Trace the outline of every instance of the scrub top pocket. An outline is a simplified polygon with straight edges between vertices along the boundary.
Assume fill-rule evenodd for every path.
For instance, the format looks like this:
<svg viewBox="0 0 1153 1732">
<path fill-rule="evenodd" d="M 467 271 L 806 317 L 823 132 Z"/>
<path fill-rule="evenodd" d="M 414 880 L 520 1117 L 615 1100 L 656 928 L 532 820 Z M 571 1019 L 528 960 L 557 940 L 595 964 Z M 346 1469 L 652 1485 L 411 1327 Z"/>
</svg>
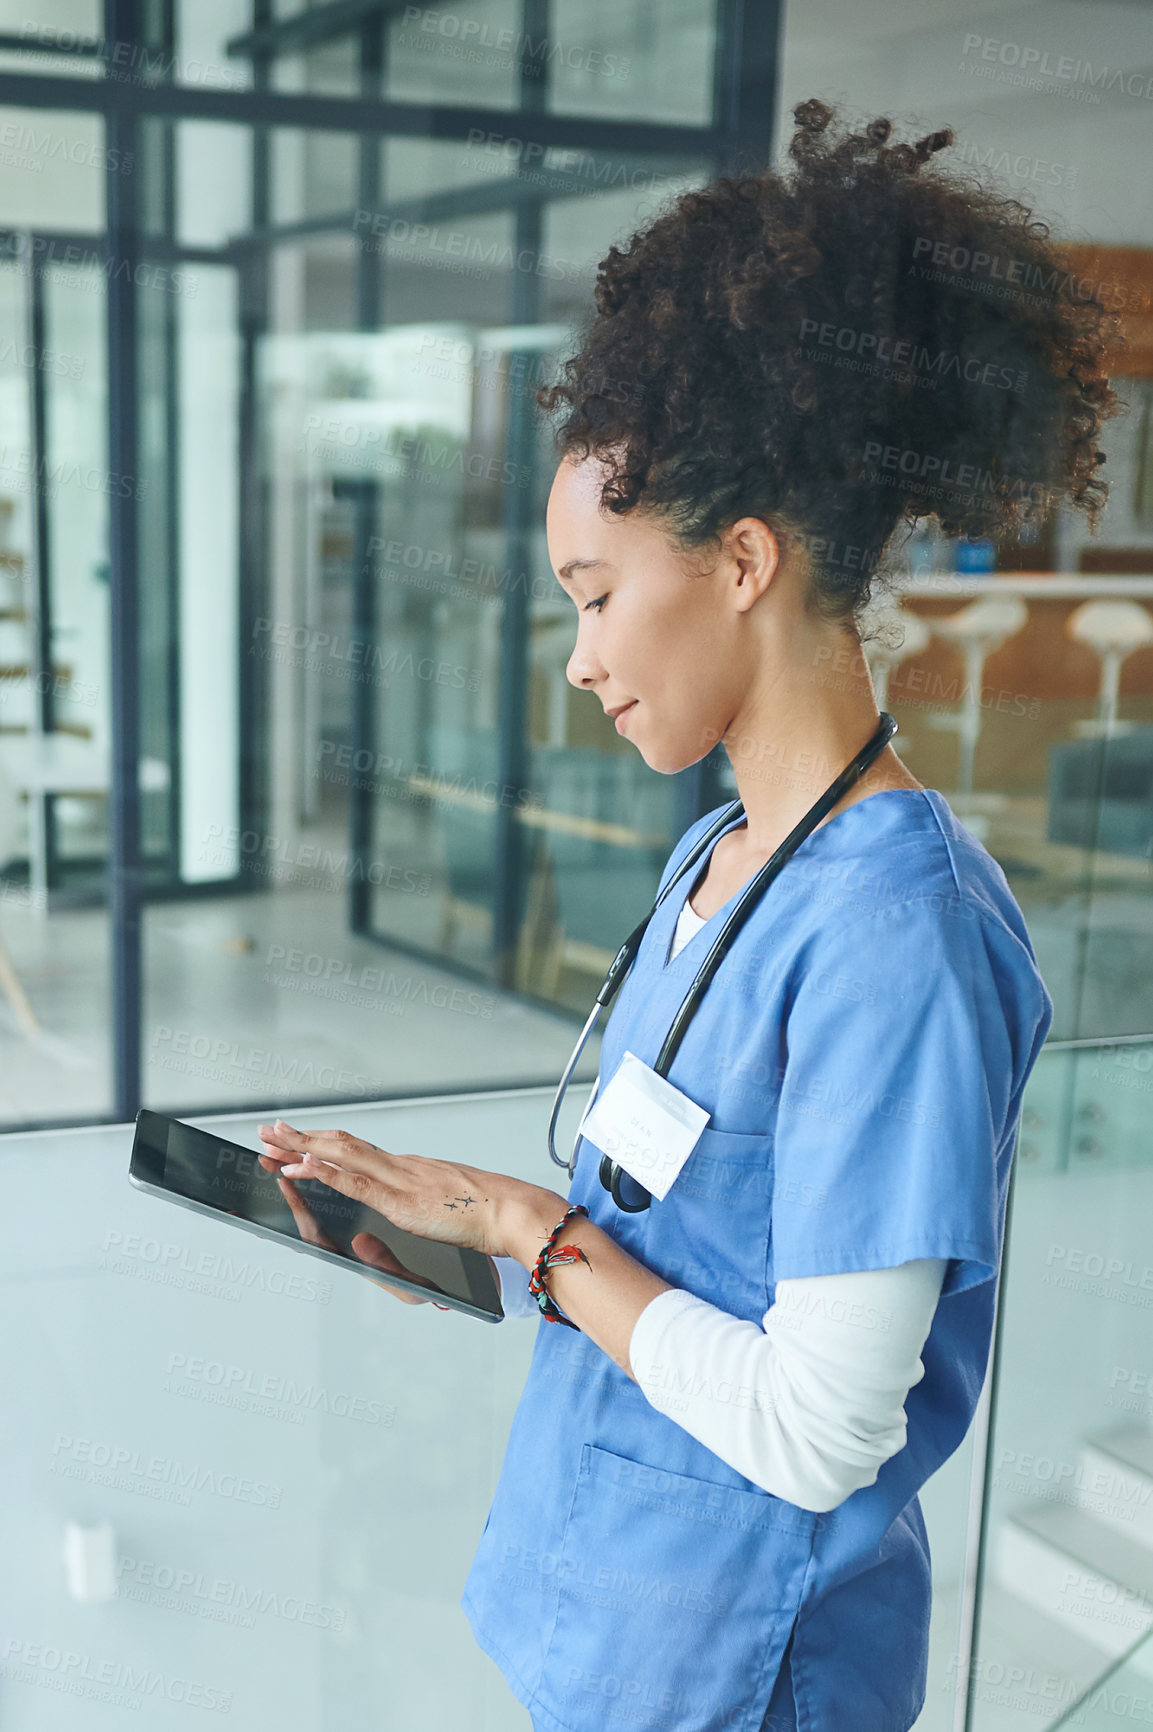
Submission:
<svg viewBox="0 0 1153 1732">
<path fill-rule="evenodd" d="M 694 1728 L 696 1732 L 758 1732 L 801 1597 L 818 1516 L 764 1493 L 652 1467 L 586 1442 L 556 1564 L 556 1617 L 540 1680 L 539 1699 L 570 1732 L 603 1732 L 606 1727 Z"/>
<path fill-rule="evenodd" d="M 652 1218 L 640 1258 L 665 1279 L 734 1314 L 760 1323 L 769 1305 L 767 1274 L 773 1191 L 774 1147 L 772 1134 L 721 1131 L 707 1126 L 664 1200 L 640 1219 Z"/>
</svg>

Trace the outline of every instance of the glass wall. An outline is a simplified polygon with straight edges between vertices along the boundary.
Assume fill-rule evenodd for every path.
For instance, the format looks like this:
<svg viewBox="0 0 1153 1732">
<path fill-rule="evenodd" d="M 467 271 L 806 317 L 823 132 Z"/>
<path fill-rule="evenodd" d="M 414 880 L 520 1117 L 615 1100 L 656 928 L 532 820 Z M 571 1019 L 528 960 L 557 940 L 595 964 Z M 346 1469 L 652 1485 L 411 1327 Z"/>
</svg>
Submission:
<svg viewBox="0 0 1153 1732">
<path fill-rule="evenodd" d="M 35 98 L 38 78 L 75 77 L 76 111 L 10 106 L 2 302 L 7 329 L 4 665 L 0 854 L 9 991 L 0 1002 L 1 1124 L 59 1122 L 134 1109 L 373 1097 L 491 1080 L 537 1081 L 559 1070 L 577 1011 L 646 901 L 677 831 L 710 800 L 710 765 L 671 782 L 652 773 L 565 682 L 571 608 L 551 575 L 542 523 L 552 473 L 547 422 L 534 405 L 587 312 L 597 260 L 661 198 L 713 175 L 737 111 L 732 94 L 714 96 L 717 25 L 710 0 L 682 4 L 666 33 L 647 5 L 606 15 L 560 7 L 542 38 L 535 13 L 500 4 L 457 15 L 401 9 L 250 8 L 144 6 L 130 42 L 88 8 L 0 28 L 9 89 Z M 131 644 L 111 642 L 109 495 L 132 499 Z M 129 330 L 137 378 L 130 417 L 116 409 L 117 464 L 111 458 L 106 350 L 110 323 Z M 118 653 L 139 673 L 134 742 L 114 742 L 110 670 Z M 139 909 L 108 927 L 106 874 L 128 846 L 139 855 Z M 139 764 L 132 838 L 115 828 L 112 762 L 124 746 Z M 52 998 L 63 945 L 73 961 L 65 1003 Z M 348 99 L 380 99 L 371 121 L 347 116 Z M 140 1009 L 112 985 L 141 973 Z"/>
<path fill-rule="evenodd" d="M 1153 1696 L 1153 1388 L 1150 1321 L 1153 1281 L 1147 1224 L 1153 1201 L 1153 1147 L 1149 1133 L 1153 1072 L 1153 1040 L 1125 1039 L 1050 1045 L 1038 1061 L 1027 1094 L 1013 1207 L 1013 1227 L 1002 1289 L 1003 1332 L 986 1474 L 985 1561 L 976 1643 L 970 1665 L 973 1726 L 979 1730 L 1036 1726 L 1038 1714 L 1053 1724 L 1100 1728 L 1146 1717 Z"/>
<path fill-rule="evenodd" d="M 0 181 L 0 746 L 0 1123 L 107 1114 L 111 1101 L 108 1023 L 110 930 L 104 908 L 110 732 L 108 515 L 113 491 L 138 487 L 135 476 L 112 473 L 107 454 L 106 281 L 102 267 L 106 177 L 113 172 L 100 116 L 6 105 L 0 111 L 3 161 Z"/>
</svg>

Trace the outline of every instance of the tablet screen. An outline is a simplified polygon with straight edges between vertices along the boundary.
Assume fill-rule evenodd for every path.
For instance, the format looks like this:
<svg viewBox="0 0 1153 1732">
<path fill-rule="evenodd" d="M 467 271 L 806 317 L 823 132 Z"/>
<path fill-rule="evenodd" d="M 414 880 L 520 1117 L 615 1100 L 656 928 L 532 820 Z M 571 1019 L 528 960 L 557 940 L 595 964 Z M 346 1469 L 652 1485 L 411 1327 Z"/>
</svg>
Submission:
<svg viewBox="0 0 1153 1732">
<path fill-rule="evenodd" d="M 303 1236 L 274 1175 L 260 1166 L 258 1153 L 156 1112 L 142 1110 L 138 1116 L 130 1169 L 131 1176 L 164 1191 L 313 1250 L 316 1246 Z M 371 1233 L 386 1245 L 415 1282 L 435 1288 L 438 1301 L 462 1303 L 498 1320 L 502 1314 L 496 1280 L 484 1254 L 403 1232 L 377 1212 L 314 1179 L 291 1181 L 313 1216 L 319 1247 L 363 1272 L 370 1266 L 351 1249 L 351 1240 L 361 1232 Z M 372 1269 L 373 1278 L 388 1281 L 388 1272 Z"/>
</svg>

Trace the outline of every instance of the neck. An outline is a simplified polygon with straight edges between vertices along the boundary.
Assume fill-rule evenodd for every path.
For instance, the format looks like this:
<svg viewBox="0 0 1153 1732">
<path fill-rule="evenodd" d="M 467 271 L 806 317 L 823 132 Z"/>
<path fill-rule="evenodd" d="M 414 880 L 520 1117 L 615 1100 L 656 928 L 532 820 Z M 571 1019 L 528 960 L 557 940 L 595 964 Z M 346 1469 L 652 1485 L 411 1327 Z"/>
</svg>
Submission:
<svg viewBox="0 0 1153 1732">
<path fill-rule="evenodd" d="M 739 709 L 723 738 L 746 814 L 747 845 L 755 854 L 771 854 L 875 734 L 880 725 L 880 715 L 864 655 L 857 639 L 846 655 L 843 644 L 834 661 L 825 658 L 823 666 L 848 667 L 850 672 L 817 674 L 811 684 L 806 673 L 788 672 L 778 666 Z M 825 815 L 824 822 L 857 801 L 889 788 L 919 788 L 889 743 Z M 808 656 L 792 659 L 792 669 L 821 666 L 821 661 Z"/>
</svg>

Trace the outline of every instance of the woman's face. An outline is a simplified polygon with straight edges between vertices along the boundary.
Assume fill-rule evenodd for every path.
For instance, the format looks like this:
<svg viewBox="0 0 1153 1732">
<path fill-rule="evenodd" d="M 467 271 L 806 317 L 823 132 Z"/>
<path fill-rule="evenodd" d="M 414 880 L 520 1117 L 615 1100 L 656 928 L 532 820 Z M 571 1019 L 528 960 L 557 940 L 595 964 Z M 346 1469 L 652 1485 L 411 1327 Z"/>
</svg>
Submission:
<svg viewBox="0 0 1153 1732">
<path fill-rule="evenodd" d="M 545 527 L 553 571 L 577 606 L 578 635 L 565 675 L 576 688 L 594 693 L 607 713 L 629 705 L 618 726 L 652 769 L 669 775 L 700 760 L 726 734 L 748 688 L 754 632 L 738 630 L 752 599 L 748 578 L 741 595 L 737 561 L 721 560 L 711 572 L 685 559 L 656 520 L 639 509 L 618 518 L 598 507 L 604 472 L 597 459 L 561 461 L 549 497 Z M 777 543 L 766 530 L 775 562 Z"/>
</svg>

